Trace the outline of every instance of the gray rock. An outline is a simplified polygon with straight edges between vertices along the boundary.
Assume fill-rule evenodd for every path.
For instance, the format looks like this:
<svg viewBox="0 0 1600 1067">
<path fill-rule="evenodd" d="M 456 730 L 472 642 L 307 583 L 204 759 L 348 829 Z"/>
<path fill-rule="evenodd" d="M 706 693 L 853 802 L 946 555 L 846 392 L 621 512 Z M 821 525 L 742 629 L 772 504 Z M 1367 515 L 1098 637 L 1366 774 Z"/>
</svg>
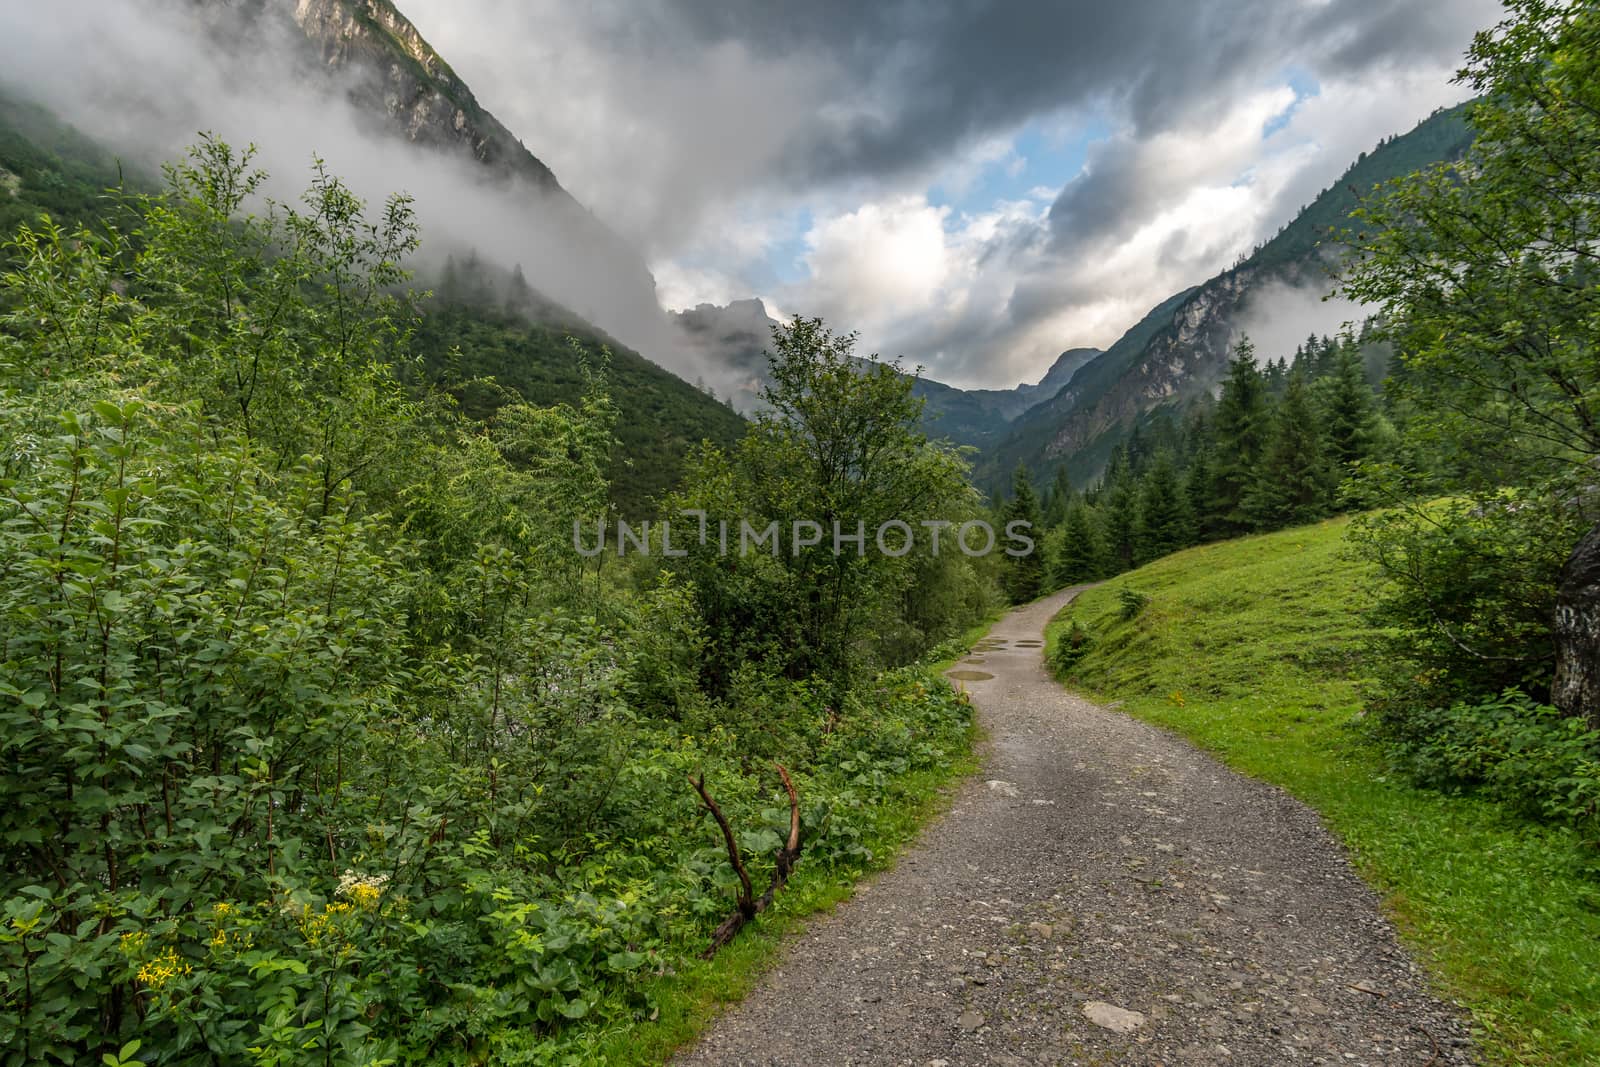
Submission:
<svg viewBox="0 0 1600 1067">
<path fill-rule="evenodd" d="M 1082 1013 L 1088 1020 L 1098 1026 L 1119 1034 L 1127 1034 L 1144 1026 L 1148 1020 L 1143 1013 L 1127 1009 L 1101 1001 L 1087 1001 L 1082 1007 Z"/>
</svg>

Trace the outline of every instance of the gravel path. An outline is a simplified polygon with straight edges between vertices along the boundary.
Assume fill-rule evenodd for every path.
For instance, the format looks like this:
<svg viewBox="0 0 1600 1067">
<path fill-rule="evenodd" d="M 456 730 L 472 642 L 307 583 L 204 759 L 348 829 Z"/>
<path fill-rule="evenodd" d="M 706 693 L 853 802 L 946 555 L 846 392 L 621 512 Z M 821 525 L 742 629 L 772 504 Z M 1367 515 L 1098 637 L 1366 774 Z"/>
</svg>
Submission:
<svg viewBox="0 0 1600 1067">
<path fill-rule="evenodd" d="M 1233 773 L 1170 734 L 1067 694 L 1046 674 L 1039 646 L 1044 625 L 1074 594 L 1069 590 L 1013 612 L 993 629 L 991 646 L 957 668 L 994 677 L 965 680 L 991 738 L 983 771 L 897 865 L 795 939 L 781 964 L 675 1062 L 686 1064 L 791 1064 L 815 1067 L 856 1064 L 1035 1064 L 1442 1065 L 1472 1062 L 1460 1014 L 1433 997 L 1367 888 L 1315 814 L 1279 790 Z"/>
</svg>

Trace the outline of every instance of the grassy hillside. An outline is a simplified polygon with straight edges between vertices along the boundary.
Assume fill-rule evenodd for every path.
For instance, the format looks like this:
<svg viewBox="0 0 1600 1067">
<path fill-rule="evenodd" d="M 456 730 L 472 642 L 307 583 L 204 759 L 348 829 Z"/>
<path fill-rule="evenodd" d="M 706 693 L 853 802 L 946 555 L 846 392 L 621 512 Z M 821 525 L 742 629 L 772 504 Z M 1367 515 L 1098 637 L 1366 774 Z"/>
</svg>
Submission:
<svg viewBox="0 0 1600 1067">
<path fill-rule="evenodd" d="M 1099 699 L 1122 701 L 1123 710 L 1186 736 L 1241 771 L 1278 784 L 1316 808 L 1350 849 L 1362 872 L 1384 892 L 1389 911 L 1444 989 L 1472 1010 L 1482 1049 L 1490 1063 L 1551 1064 L 1600 1063 L 1600 860 L 1570 831 L 1527 824 L 1482 799 L 1417 790 L 1394 776 L 1356 728 L 1369 631 L 1359 618 L 1370 576 L 1342 550 L 1343 519 L 1318 525 L 1187 550 L 1083 594 L 1049 629 L 1052 655 L 1074 621 L 1089 634 L 1085 653 L 1067 669 L 1065 681 Z M 1131 620 L 1125 618 L 1125 589 L 1150 598 Z"/>
</svg>

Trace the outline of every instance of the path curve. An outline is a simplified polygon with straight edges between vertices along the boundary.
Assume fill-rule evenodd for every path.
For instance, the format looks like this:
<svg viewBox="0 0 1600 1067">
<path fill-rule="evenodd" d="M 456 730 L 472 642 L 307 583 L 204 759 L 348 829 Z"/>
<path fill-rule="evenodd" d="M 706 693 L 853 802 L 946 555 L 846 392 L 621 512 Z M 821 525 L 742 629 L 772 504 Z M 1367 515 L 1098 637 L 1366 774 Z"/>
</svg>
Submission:
<svg viewBox="0 0 1600 1067">
<path fill-rule="evenodd" d="M 966 682 L 990 737 L 983 770 L 897 864 L 792 941 L 782 962 L 675 1062 L 691 1065 L 1018 1064 L 1454 1065 L 1472 1062 L 1460 1014 L 1435 998 L 1340 847 L 1311 810 L 1274 787 L 1235 774 L 1173 735 L 1075 697 L 1046 675 L 1039 646 L 1044 625 L 1077 591 L 1067 590 L 1008 614 L 989 635 L 998 647 L 959 667 L 995 676 Z"/>
</svg>

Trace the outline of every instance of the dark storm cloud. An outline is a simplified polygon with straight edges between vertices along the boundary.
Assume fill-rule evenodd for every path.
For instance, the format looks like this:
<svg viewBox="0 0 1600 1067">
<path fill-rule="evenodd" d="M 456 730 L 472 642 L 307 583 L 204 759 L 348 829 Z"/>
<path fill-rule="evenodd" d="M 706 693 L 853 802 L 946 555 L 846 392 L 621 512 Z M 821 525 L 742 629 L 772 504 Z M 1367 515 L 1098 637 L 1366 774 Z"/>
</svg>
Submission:
<svg viewBox="0 0 1600 1067">
<path fill-rule="evenodd" d="M 1121 111 L 1139 136 L 1170 128 L 1221 106 L 1233 90 L 1293 63 L 1345 75 L 1425 55 L 1458 54 L 1466 28 L 1482 27 L 1496 8 L 1485 0 L 1463 2 L 1339 0 L 1324 4 L 1279 0 L 1152 0 L 1013 3 L 938 0 L 916 3 L 709 4 L 695 0 L 663 0 L 651 9 L 666 31 L 651 35 L 649 48 L 666 60 L 719 41 L 734 41 L 770 57 L 805 52 L 831 57 L 847 75 L 836 83 L 835 111 L 819 108 L 815 122 L 791 143 L 780 171 L 795 181 L 866 174 L 884 175 L 922 167 L 977 135 L 1017 125 L 1034 115 L 1104 102 Z M 617 28 L 619 44 L 641 43 L 639 23 Z"/>
<path fill-rule="evenodd" d="M 1378 137 L 1405 129 L 1450 96 L 1444 82 L 1473 33 L 1498 19 L 1496 0 L 1068 0 L 1022 4 L 981 0 L 818 0 L 805 4 L 700 0 L 401 0 L 423 31 L 573 189 L 656 257 L 680 302 L 758 292 L 785 310 L 828 314 L 863 328 L 866 343 L 975 381 L 1038 376 L 1030 360 L 1075 344 L 1104 344 L 1175 289 L 1200 281 L 1288 220 L 1276 209 L 1306 202 Z M 907 286 L 889 286 L 894 302 L 851 292 L 876 271 L 930 274 L 866 233 L 909 194 L 948 203 L 952 173 L 983 174 L 1030 121 L 1036 131 L 1105 128 L 1077 177 L 1051 171 L 1049 158 L 1025 161 L 1056 203 L 998 234 L 965 230 L 965 213 L 990 210 L 969 200 L 946 216 L 948 279 L 932 287 L 926 314 L 905 308 Z M 774 287 L 768 253 L 807 244 L 825 229 L 831 244 L 851 251 L 809 264 L 810 276 Z M 1265 125 L 1290 105 L 1290 75 L 1318 83 L 1324 95 L 1303 104 L 1285 134 L 1264 147 Z M 803 213 L 817 228 L 798 232 L 781 221 Z M 860 232 L 853 244 L 836 224 L 849 217 Z"/>
</svg>

